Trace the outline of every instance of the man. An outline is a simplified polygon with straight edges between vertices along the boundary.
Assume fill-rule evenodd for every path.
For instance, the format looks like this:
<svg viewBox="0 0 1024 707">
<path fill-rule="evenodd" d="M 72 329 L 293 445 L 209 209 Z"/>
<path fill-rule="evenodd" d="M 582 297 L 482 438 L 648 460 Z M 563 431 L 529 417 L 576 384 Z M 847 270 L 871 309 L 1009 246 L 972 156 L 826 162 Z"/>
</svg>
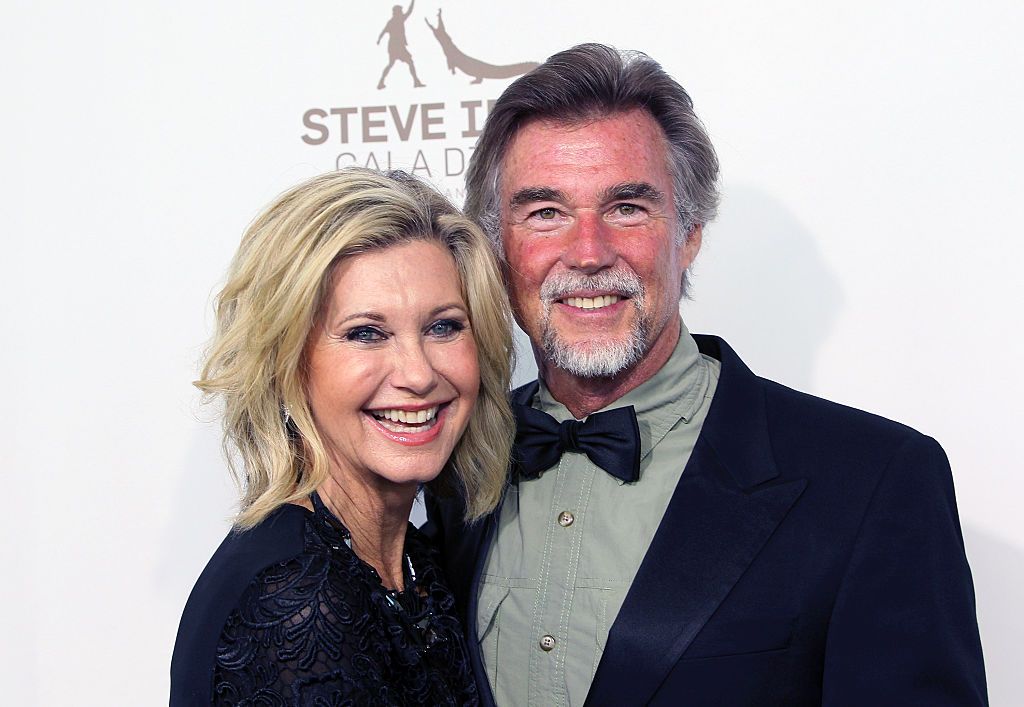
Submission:
<svg viewBox="0 0 1024 707">
<path fill-rule="evenodd" d="M 985 705 L 986 689 L 970 574 L 964 552 L 948 463 L 937 442 L 897 423 L 809 396 L 754 376 L 725 342 L 713 336 L 691 336 L 679 317 L 678 303 L 717 200 L 718 159 L 685 91 L 648 57 L 584 44 L 557 55 L 507 88 L 491 112 L 467 174 L 467 211 L 489 231 L 502 258 L 515 317 L 532 341 L 540 380 L 513 392 L 519 429 L 510 484 L 500 509 L 482 523 L 463 527 L 457 503 L 430 499 L 431 527 L 442 536 L 448 574 L 457 590 L 483 699 L 503 705 Z"/>
</svg>

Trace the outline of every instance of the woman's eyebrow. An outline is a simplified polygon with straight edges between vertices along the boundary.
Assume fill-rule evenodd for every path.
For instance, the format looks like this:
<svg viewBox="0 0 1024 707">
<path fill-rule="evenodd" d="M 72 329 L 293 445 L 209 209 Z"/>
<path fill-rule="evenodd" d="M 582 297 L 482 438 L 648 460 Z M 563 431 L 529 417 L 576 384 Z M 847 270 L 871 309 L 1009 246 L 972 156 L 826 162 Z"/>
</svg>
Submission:
<svg viewBox="0 0 1024 707">
<path fill-rule="evenodd" d="M 337 326 L 356 319 L 367 319 L 378 322 L 385 322 L 386 318 L 383 314 L 371 311 L 365 312 L 358 312 L 350 314 L 338 320 L 335 325 Z"/>
<path fill-rule="evenodd" d="M 375 322 L 384 323 L 387 321 L 387 317 L 380 313 L 373 311 L 366 311 L 364 312 L 358 312 L 347 315 L 339 319 L 335 322 L 334 326 L 340 326 L 352 320 L 367 319 Z M 468 313 L 466 306 L 459 302 L 450 302 L 435 307 L 428 313 L 428 317 L 434 317 L 449 310 L 456 310 L 464 314 Z"/>
<path fill-rule="evenodd" d="M 441 305 L 433 309 L 429 314 L 430 318 L 450 310 L 457 310 L 463 314 L 467 314 L 467 309 L 464 304 L 457 302 L 453 302 Z"/>
</svg>

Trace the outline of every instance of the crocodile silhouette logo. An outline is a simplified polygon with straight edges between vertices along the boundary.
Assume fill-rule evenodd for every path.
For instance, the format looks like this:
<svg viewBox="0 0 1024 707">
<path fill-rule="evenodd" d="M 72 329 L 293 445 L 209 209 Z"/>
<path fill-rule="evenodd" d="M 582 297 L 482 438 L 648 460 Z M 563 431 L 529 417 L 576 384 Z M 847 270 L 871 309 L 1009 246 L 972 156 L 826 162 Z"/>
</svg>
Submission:
<svg viewBox="0 0 1024 707">
<path fill-rule="evenodd" d="M 504 79 L 514 77 L 525 73 L 540 65 L 536 62 L 522 62 L 513 64 L 499 65 L 491 64 L 469 56 L 464 53 L 456 46 L 445 28 L 440 8 L 437 13 L 437 27 L 433 26 L 425 17 L 424 20 L 441 46 L 446 57 L 449 70 L 455 75 L 457 69 L 473 78 L 472 84 L 479 84 L 484 79 Z"/>
</svg>

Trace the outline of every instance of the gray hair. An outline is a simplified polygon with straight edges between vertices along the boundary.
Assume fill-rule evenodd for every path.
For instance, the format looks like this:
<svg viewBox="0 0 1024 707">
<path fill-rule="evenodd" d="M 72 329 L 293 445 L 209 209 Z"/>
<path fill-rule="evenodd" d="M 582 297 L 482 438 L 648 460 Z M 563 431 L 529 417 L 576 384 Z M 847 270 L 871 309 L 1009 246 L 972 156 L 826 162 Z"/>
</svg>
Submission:
<svg viewBox="0 0 1024 707">
<path fill-rule="evenodd" d="M 675 205 L 679 223 L 678 243 L 683 243 L 696 227 L 707 223 L 715 218 L 719 197 L 717 183 L 719 166 L 716 154 L 706 130 L 696 115 L 689 95 L 658 63 L 642 52 L 622 51 L 601 44 L 587 43 L 555 54 L 537 68 L 512 83 L 493 106 L 469 163 L 466 180 L 466 214 L 480 224 L 501 256 L 499 185 L 501 165 L 505 152 L 519 129 L 532 120 L 545 120 L 566 125 L 588 121 L 639 108 L 648 112 L 661 128 L 667 140 L 669 165 L 673 176 Z"/>
</svg>

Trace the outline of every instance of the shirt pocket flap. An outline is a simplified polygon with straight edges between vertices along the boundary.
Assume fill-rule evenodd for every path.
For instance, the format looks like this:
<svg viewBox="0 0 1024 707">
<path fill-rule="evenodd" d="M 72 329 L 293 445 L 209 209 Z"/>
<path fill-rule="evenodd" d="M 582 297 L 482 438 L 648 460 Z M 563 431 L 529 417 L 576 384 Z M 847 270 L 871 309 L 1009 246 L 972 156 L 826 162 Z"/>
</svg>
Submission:
<svg viewBox="0 0 1024 707">
<path fill-rule="evenodd" d="M 482 643 L 487 639 L 494 629 L 496 616 L 502 603 L 510 592 L 509 586 L 488 582 L 485 578 L 481 584 L 477 616 L 478 640 Z"/>
</svg>

